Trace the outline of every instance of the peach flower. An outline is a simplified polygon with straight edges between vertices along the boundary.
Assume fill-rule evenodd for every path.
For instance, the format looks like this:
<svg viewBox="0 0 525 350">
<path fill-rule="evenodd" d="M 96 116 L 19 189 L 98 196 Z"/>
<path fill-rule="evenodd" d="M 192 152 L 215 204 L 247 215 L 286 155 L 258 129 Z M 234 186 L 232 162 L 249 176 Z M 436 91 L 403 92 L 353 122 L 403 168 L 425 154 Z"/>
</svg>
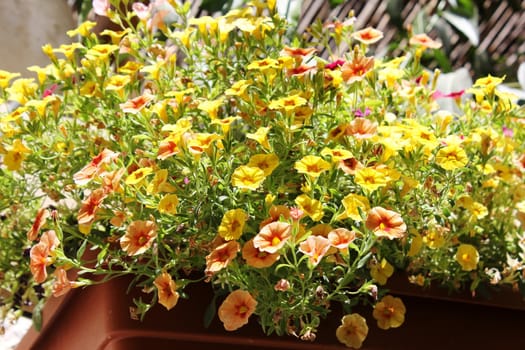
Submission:
<svg viewBox="0 0 525 350">
<path fill-rule="evenodd" d="M 355 239 L 356 235 L 354 231 L 351 231 L 345 228 L 338 228 L 333 230 L 328 233 L 328 238 L 330 245 L 339 249 L 346 249 L 351 242 Z"/>
<path fill-rule="evenodd" d="M 291 236 L 291 225 L 284 222 L 272 222 L 263 227 L 260 231 L 254 238 L 253 242 L 255 247 L 262 251 L 272 254 L 276 252 L 283 247 L 286 242 Z"/>
<path fill-rule="evenodd" d="M 352 38 L 353 38 L 359 41 L 364 44 L 369 45 L 375 43 L 381 39 L 383 38 L 383 32 L 374 28 L 370 27 L 367 27 L 367 28 L 357 31 L 352 34 Z"/>
<path fill-rule="evenodd" d="M 401 238 L 405 235 L 407 227 L 399 213 L 379 207 L 374 207 L 369 212 L 366 221 L 366 227 L 374 232 L 377 237 L 385 237 L 389 239 Z"/>
<path fill-rule="evenodd" d="M 77 215 L 78 224 L 86 226 L 92 224 L 95 219 L 95 215 L 103 201 L 107 195 L 103 189 L 100 188 L 93 191 L 88 197 L 88 198 L 83 201 L 81 206 Z"/>
<path fill-rule="evenodd" d="M 43 242 L 40 242 L 32 247 L 30 250 L 30 270 L 36 283 L 43 283 L 47 278 L 47 267 L 51 262 L 49 255 L 50 251 L 48 245 Z"/>
<path fill-rule="evenodd" d="M 233 331 L 238 329 L 248 323 L 248 319 L 254 312 L 257 306 L 257 302 L 248 291 L 236 290 L 228 295 L 219 308 L 218 313 L 219 319 L 223 322 L 225 330 Z"/>
<path fill-rule="evenodd" d="M 330 242 L 327 238 L 320 236 L 310 236 L 299 245 L 299 251 L 309 256 L 309 261 L 314 265 L 312 266 L 316 266 L 326 254 L 330 246 Z"/>
<path fill-rule="evenodd" d="M 247 265 L 257 268 L 263 268 L 271 266 L 274 262 L 278 260 L 280 255 L 276 253 L 271 254 L 254 247 L 253 243 L 253 239 L 252 239 L 245 243 L 242 249 L 242 256 L 246 261 Z"/>
<path fill-rule="evenodd" d="M 211 276 L 225 267 L 236 257 L 237 253 L 240 249 L 240 246 L 238 242 L 233 240 L 222 244 L 215 248 L 210 254 L 206 256 L 206 266 L 205 273 L 207 276 Z"/>
<path fill-rule="evenodd" d="M 176 283 L 168 273 L 164 271 L 155 279 L 154 284 L 157 289 L 159 303 L 165 307 L 168 310 L 172 309 L 177 303 L 179 298 L 179 294 L 176 290 Z"/>
<path fill-rule="evenodd" d="M 152 244 L 157 235 L 157 227 L 154 221 L 145 221 L 137 220 L 130 223 L 127 229 L 126 233 L 120 240 L 120 244 L 122 249 L 130 256 L 141 254 L 145 252 Z"/>
<path fill-rule="evenodd" d="M 65 294 L 72 288 L 73 284 L 73 282 L 68 279 L 66 271 L 63 267 L 59 267 L 54 271 L 55 280 L 52 287 L 52 292 L 54 297 L 58 297 Z"/>
<path fill-rule="evenodd" d="M 37 238 L 38 233 L 45 223 L 47 218 L 50 216 L 49 210 L 45 208 L 40 208 L 37 213 L 35 220 L 30 230 L 27 232 L 27 236 L 28 240 L 33 241 Z"/>
<path fill-rule="evenodd" d="M 442 44 L 432 39 L 426 34 L 422 33 L 423 34 L 418 34 L 414 35 L 409 39 L 409 43 L 410 45 L 421 46 L 425 48 L 438 49 L 442 46 Z"/>
<path fill-rule="evenodd" d="M 346 134 L 354 137 L 358 139 L 367 139 L 372 137 L 376 133 L 377 127 L 377 123 L 376 123 L 364 118 L 360 117 L 352 120 L 346 129 Z"/>
<path fill-rule="evenodd" d="M 92 179 L 103 171 L 103 165 L 109 163 L 115 159 L 119 154 L 108 149 L 104 149 L 101 153 L 94 157 L 89 164 L 88 164 L 79 171 L 73 175 L 73 179 L 77 185 L 84 185 L 91 181 Z"/>
</svg>

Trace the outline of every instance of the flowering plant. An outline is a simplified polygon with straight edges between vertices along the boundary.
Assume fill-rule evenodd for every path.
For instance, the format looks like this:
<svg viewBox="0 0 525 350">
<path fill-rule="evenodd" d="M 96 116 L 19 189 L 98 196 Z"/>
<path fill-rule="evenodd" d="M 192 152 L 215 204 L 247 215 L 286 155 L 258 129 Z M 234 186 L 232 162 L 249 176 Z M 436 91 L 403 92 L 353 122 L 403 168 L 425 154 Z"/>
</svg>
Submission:
<svg viewBox="0 0 525 350">
<path fill-rule="evenodd" d="M 524 290 L 525 227 L 525 138 L 522 109 L 513 104 L 511 97 L 495 89 L 503 79 L 491 76 L 477 80 L 470 90 L 445 95 L 434 88 L 440 71 L 431 74 L 420 65 L 421 54 L 440 45 L 424 34 L 412 35 L 406 54 L 391 60 L 370 56 L 369 49 L 383 34 L 372 28 L 355 30 L 354 19 L 311 27 L 311 38 L 286 39 L 286 22 L 276 13 L 274 0 L 264 4 L 254 1 L 248 7 L 217 17 L 188 18 L 189 3 L 180 6 L 174 1 L 154 1 L 148 6 L 121 0 L 133 10 L 120 12 L 119 1 L 97 2 L 98 11 L 126 29 L 93 34 L 94 22 L 85 22 L 68 34 L 82 40 L 59 48 L 43 47 L 51 62 L 47 67 L 29 67 L 38 75 L 37 81 L 0 70 L 0 92 L 4 101 L 15 101 L 17 106 L 1 114 L 2 234 L 2 265 L 1 285 L 24 302 L 35 303 L 39 298 L 124 275 L 134 275 L 133 285 L 144 289 L 144 296 L 135 302 L 138 315 L 144 315 L 156 302 L 171 310 L 188 284 L 204 280 L 219 293 L 228 294 L 216 312 L 228 332 L 244 326 L 253 313 L 266 333 L 288 334 L 313 341 L 318 325 L 337 302 L 345 313 L 335 335 L 345 345 L 359 349 L 369 330 L 365 318 L 352 311 L 357 304 L 369 304 L 380 329 L 401 326 L 406 311 L 401 299 L 388 295 L 388 279 L 396 270 L 407 273 L 411 282 L 424 286 L 437 282 L 455 290 L 476 290 L 482 284 L 507 285 Z M 440 98 L 455 98 L 462 111 L 459 115 L 439 109 Z M 332 50 L 329 62 L 316 55 L 317 47 Z M 22 276 L 30 285 L 20 293 L 13 281 Z M 12 307 L 16 300 L 3 299 L 4 307 Z M 354 49 L 347 53 L 338 51 L 343 44 Z"/>
</svg>

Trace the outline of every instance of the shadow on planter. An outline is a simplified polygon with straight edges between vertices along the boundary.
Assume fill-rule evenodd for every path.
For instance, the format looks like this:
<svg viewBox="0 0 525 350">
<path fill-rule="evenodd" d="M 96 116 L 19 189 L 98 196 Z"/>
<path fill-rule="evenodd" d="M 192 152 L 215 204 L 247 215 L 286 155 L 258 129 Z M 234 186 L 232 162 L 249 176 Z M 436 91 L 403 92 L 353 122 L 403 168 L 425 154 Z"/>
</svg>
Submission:
<svg viewBox="0 0 525 350">
<path fill-rule="evenodd" d="M 217 317 L 207 330 L 203 325 L 203 315 L 213 295 L 210 286 L 204 283 L 189 286 L 186 290 L 191 299 L 180 299 L 178 305 L 169 312 L 161 307 L 155 307 L 147 313 L 143 322 L 131 320 L 129 309 L 133 304 L 131 297 L 125 297 L 129 279 L 119 278 L 104 284 L 73 291 L 61 298 L 52 298 L 45 306 L 43 328 L 40 333 L 31 328 L 16 350 L 141 350 L 150 348 L 155 350 L 182 349 L 244 350 L 263 349 L 345 349 L 335 338 L 335 331 L 340 323 L 341 313 L 335 310 L 328 319 L 322 322 L 315 342 L 304 342 L 292 337 L 265 336 L 253 316 L 251 323 L 235 332 L 226 332 Z M 355 310 L 367 318 L 370 330 L 362 349 L 496 349 L 508 346 L 517 349 L 525 349 L 525 310 L 498 307 L 436 299 L 426 297 L 406 296 L 401 292 L 407 311 L 405 323 L 398 329 L 381 330 L 376 327 L 369 308 Z"/>
</svg>

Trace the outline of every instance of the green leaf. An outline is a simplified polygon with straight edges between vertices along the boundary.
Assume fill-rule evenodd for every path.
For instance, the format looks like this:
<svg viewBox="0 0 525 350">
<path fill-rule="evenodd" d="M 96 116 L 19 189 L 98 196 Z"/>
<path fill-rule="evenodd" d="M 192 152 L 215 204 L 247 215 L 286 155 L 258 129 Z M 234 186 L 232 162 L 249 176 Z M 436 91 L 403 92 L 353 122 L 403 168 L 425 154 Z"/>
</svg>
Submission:
<svg viewBox="0 0 525 350">
<path fill-rule="evenodd" d="M 77 260 L 81 260 L 83 257 L 87 244 L 88 241 L 86 240 L 85 239 L 79 248 L 77 252 Z"/>
<path fill-rule="evenodd" d="M 330 3 L 330 7 L 333 8 L 337 7 L 337 6 L 342 4 L 345 1 L 343 0 L 330 0 L 329 3 Z"/>
<path fill-rule="evenodd" d="M 367 254 L 362 257 L 359 261 L 357 265 L 357 269 L 359 269 L 363 267 L 368 261 L 373 253 L 369 252 Z"/>
<path fill-rule="evenodd" d="M 217 312 L 216 302 L 217 296 L 218 295 L 215 295 L 210 303 L 207 307 L 204 314 L 203 319 L 204 326 L 205 328 L 209 328 Z"/>
<path fill-rule="evenodd" d="M 200 6 L 200 8 L 212 13 L 217 12 L 223 10 L 226 4 L 229 4 L 230 8 L 231 6 L 231 0 L 203 0 Z"/>
<path fill-rule="evenodd" d="M 42 298 L 36 305 L 32 312 L 32 319 L 34 328 L 38 331 L 42 330 L 43 321 L 43 317 L 42 313 L 44 305 L 44 301 Z"/>
</svg>

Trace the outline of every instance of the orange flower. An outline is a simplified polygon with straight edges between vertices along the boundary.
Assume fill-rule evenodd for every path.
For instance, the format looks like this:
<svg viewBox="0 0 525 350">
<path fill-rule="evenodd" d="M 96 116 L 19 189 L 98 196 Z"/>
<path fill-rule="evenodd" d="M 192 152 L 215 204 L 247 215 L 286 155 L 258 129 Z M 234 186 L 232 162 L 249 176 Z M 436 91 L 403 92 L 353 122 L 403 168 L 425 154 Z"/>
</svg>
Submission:
<svg viewBox="0 0 525 350">
<path fill-rule="evenodd" d="M 152 244 L 157 235 L 157 227 L 154 221 L 145 221 L 137 220 L 130 223 L 127 229 L 126 233 L 120 240 L 120 244 L 123 251 L 127 252 L 129 256 L 132 256 L 144 253 Z"/>
<path fill-rule="evenodd" d="M 286 242 L 291 236 L 291 225 L 287 223 L 283 222 L 277 222 L 277 221 L 268 224 L 261 229 L 259 233 L 255 236 L 253 241 L 254 247 L 260 250 L 271 254 L 275 253 L 284 246 Z"/>
<path fill-rule="evenodd" d="M 374 66 L 374 58 L 364 56 L 358 53 L 355 53 L 354 58 L 350 61 L 344 63 L 341 67 L 342 77 L 345 82 L 351 83 L 362 80 L 365 76 Z"/>
<path fill-rule="evenodd" d="M 158 153 L 157 154 L 157 158 L 161 160 L 167 159 L 167 158 L 180 153 L 180 149 L 175 141 L 168 139 L 164 139 L 166 140 L 161 141 L 159 145 Z"/>
<path fill-rule="evenodd" d="M 377 127 L 377 123 L 374 123 L 367 119 L 360 117 L 352 120 L 346 129 L 346 134 L 354 137 L 358 139 L 367 139 L 372 137 L 376 133 Z"/>
<path fill-rule="evenodd" d="M 158 299 L 160 304 L 164 306 L 168 310 L 172 309 L 177 303 L 179 298 L 179 294 L 176 290 L 176 284 L 168 273 L 164 271 L 155 279 L 154 284 L 156 286 L 158 293 Z"/>
<path fill-rule="evenodd" d="M 356 171 L 363 168 L 363 165 L 356 158 L 352 157 L 350 158 L 344 159 L 339 162 L 339 166 L 338 166 L 344 173 L 348 174 L 355 175 Z"/>
<path fill-rule="evenodd" d="M 328 238 L 330 245 L 339 249 L 346 249 L 351 242 L 355 239 L 356 235 L 354 231 L 351 231 L 345 228 L 338 228 L 333 230 L 328 233 Z"/>
<path fill-rule="evenodd" d="M 94 177 L 101 173 L 104 169 L 101 167 L 105 164 L 107 164 L 114 160 L 118 155 L 118 153 L 111 151 L 105 148 L 101 153 L 94 157 L 91 162 L 79 171 L 73 175 L 73 179 L 77 185 L 84 185 L 91 181 Z"/>
<path fill-rule="evenodd" d="M 27 233 L 27 238 L 28 240 L 33 241 L 37 238 L 38 233 L 43 226 L 45 224 L 46 220 L 50 215 L 49 211 L 45 208 L 40 208 L 37 213 L 35 220 L 31 228 Z"/>
<path fill-rule="evenodd" d="M 247 265 L 257 268 L 263 268 L 271 266 L 274 262 L 278 260 L 280 255 L 276 253 L 271 254 L 260 250 L 254 247 L 253 240 L 252 239 L 245 243 L 242 249 L 242 256 L 246 261 Z"/>
<path fill-rule="evenodd" d="M 40 242 L 32 247 L 30 251 L 30 270 L 36 283 L 42 283 L 46 280 L 47 276 L 47 272 L 46 267 L 51 263 L 51 259 L 48 258 L 50 251 L 48 245 L 43 242 Z"/>
<path fill-rule="evenodd" d="M 317 48 L 310 47 L 312 48 L 294 48 L 286 46 L 285 46 L 282 51 L 283 54 L 286 55 L 294 57 L 304 57 L 309 56 L 315 52 Z"/>
<path fill-rule="evenodd" d="M 128 113 L 136 114 L 146 106 L 149 102 L 153 100 L 153 95 L 146 93 L 142 95 L 129 100 L 124 103 L 122 103 L 119 105 L 123 112 Z"/>
<path fill-rule="evenodd" d="M 104 192 L 107 193 L 118 192 L 121 190 L 120 181 L 123 175 L 126 170 L 125 168 L 120 168 L 120 169 L 106 173 L 104 174 L 103 179 L 103 184 Z"/>
<path fill-rule="evenodd" d="M 407 227 L 399 213 L 385 209 L 381 207 L 374 207 L 369 212 L 366 221 L 366 227 L 374 232 L 375 235 L 379 237 L 385 237 L 389 239 L 400 238 L 404 237 Z"/>
<path fill-rule="evenodd" d="M 347 346 L 352 348 L 359 349 L 364 341 L 368 334 L 368 327 L 365 319 L 360 315 L 356 313 L 346 315 L 342 318 L 341 322 L 342 324 L 337 328 L 336 332 L 336 336 L 339 341 Z"/>
<path fill-rule="evenodd" d="M 411 45 L 422 46 L 425 48 L 438 49 L 443 45 L 439 42 L 435 41 L 426 35 L 427 34 L 421 33 L 423 34 L 419 34 L 413 35 L 409 40 L 409 44 Z"/>
<path fill-rule="evenodd" d="M 231 293 L 228 296 L 223 302 L 219 308 L 218 313 L 220 319 L 223 323 L 226 330 L 233 331 L 238 329 L 249 322 L 248 320 L 255 310 L 258 302 L 253 298 L 249 292 L 240 290 L 236 290 Z"/>
<path fill-rule="evenodd" d="M 68 279 L 66 271 L 63 267 L 59 267 L 54 271 L 55 280 L 52 287 L 52 292 L 54 297 L 58 297 L 65 294 L 72 288 L 73 284 L 73 282 Z"/>
<path fill-rule="evenodd" d="M 259 227 L 260 229 L 268 224 L 272 222 L 279 221 L 281 217 L 285 220 L 289 219 L 290 217 L 290 210 L 287 206 L 283 205 L 272 205 L 272 206 L 269 210 L 270 218 L 266 219 L 261 222 Z"/>
<path fill-rule="evenodd" d="M 43 243 L 48 246 L 50 252 L 52 252 L 60 243 L 60 242 L 54 230 L 49 230 L 45 232 L 44 232 L 40 238 L 40 242 Z"/>
<path fill-rule="evenodd" d="M 219 271 L 225 267 L 236 257 L 237 253 L 240 249 L 240 246 L 238 242 L 232 240 L 220 245 L 213 250 L 210 254 L 206 256 L 206 264 L 205 275 L 210 276 Z"/>
<path fill-rule="evenodd" d="M 102 189 L 97 189 L 91 193 L 86 200 L 83 201 L 79 211 L 77 215 L 78 224 L 81 226 L 90 226 L 95 219 L 95 215 L 106 195 L 105 191 Z"/>
<path fill-rule="evenodd" d="M 377 321 L 378 327 L 385 330 L 391 328 L 396 328 L 403 324 L 405 317 L 406 309 L 401 299 L 389 295 L 384 296 L 379 303 L 374 307 L 373 316 Z"/>
<path fill-rule="evenodd" d="M 330 242 L 327 238 L 320 236 L 309 236 L 306 240 L 301 243 L 299 247 L 299 251 L 309 256 L 309 261 L 313 266 L 317 266 L 318 264 L 325 255 L 330 247 Z"/>
<path fill-rule="evenodd" d="M 369 45 L 374 43 L 378 41 L 383 38 L 383 32 L 380 31 L 371 27 L 367 27 L 367 28 L 357 31 L 352 34 L 352 37 L 357 40 L 364 44 Z"/>
</svg>

